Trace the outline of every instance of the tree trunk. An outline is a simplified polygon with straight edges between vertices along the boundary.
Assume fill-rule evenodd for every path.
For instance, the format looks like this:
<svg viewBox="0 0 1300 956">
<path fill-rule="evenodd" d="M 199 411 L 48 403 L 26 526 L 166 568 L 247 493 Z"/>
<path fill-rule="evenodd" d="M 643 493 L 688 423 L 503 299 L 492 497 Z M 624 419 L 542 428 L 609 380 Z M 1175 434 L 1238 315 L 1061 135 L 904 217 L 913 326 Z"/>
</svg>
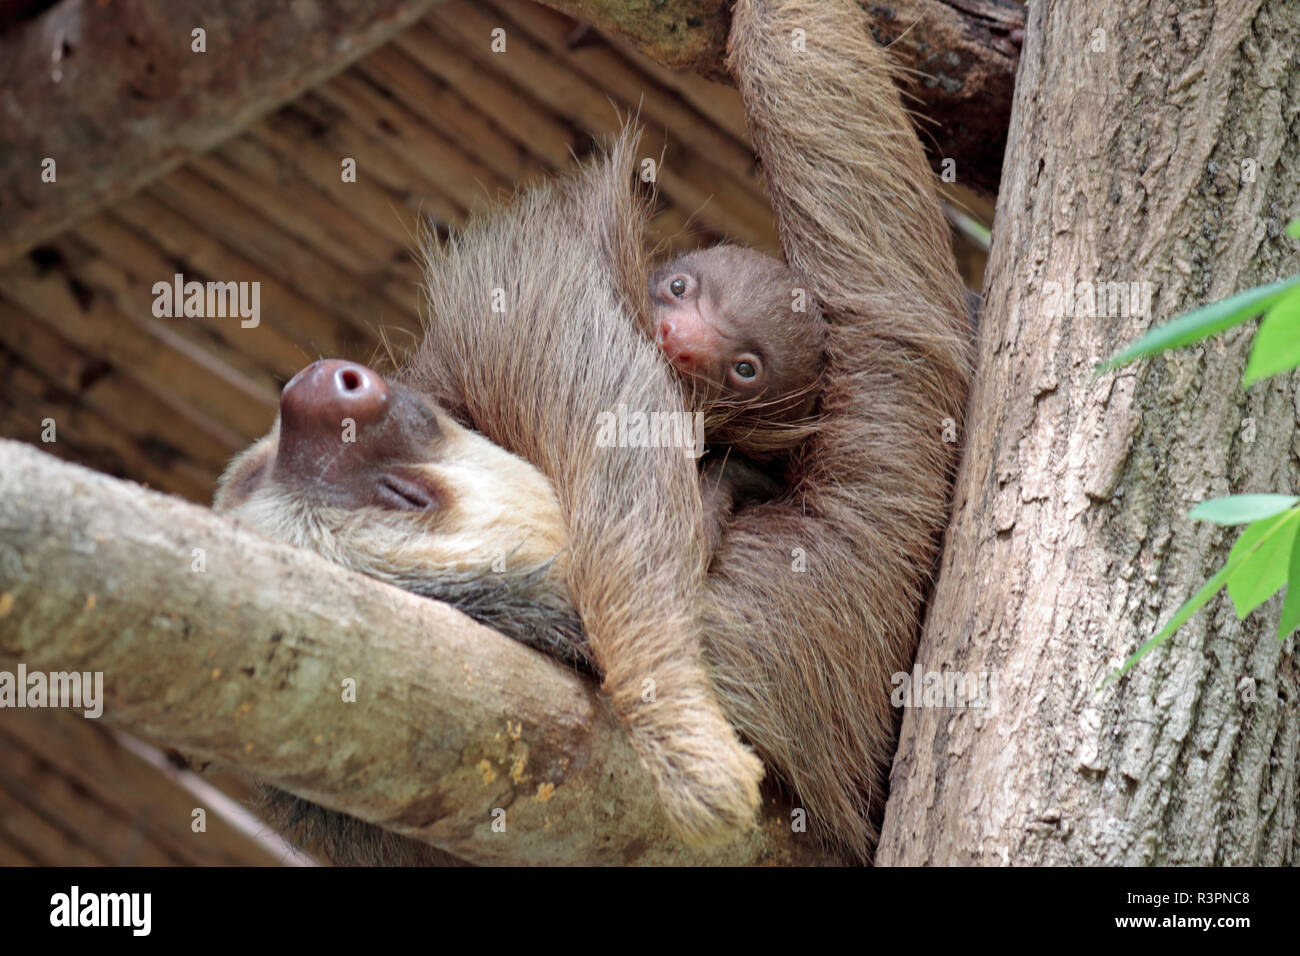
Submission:
<svg viewBox="0 0 1300 956">
<path fill-rule="evenodd" d="M 995 674 L 993 708 L 906 709 L 878 862 L 885 864 L 1280 864 L 1297 860 L 1298 684 L 1293 642 L 1276 641 L 1278 598 L 1239 623 L 1227 598 L 1216 599 L 1124 679 L 1099 689 L 1104 677 L 1158 628 L 1224 561 L 1235 531 L 1185 519 L 1195 501 L 1232 492 L 1298 489 L 1297 375 L 1271 379 L 1244 393 L 1239 384 L 1252 333 L 1244 330 L 1095 379 L 1091 367 L 1150 326 L 1207 301 L 1298 271 L 1300 245 L 1281 235 L 1300 184 L 1300 8 L 1289 0 L 1135 6 L 1113 0 L 1031 4 L 999 204 L 982 327 L 981 363 L 941 576 L 917 660 L 920 672 Z M 1052 316 L 1049 282 L 1152 282 L 1149 317 Z"/>
</svg>

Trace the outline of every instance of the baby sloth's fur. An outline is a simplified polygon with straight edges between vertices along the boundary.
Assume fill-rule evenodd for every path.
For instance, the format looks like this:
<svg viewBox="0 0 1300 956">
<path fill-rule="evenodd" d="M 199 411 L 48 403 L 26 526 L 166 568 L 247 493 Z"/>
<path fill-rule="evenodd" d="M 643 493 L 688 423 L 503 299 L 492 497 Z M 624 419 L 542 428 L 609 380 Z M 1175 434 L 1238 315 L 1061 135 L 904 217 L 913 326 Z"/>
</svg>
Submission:
<svg viewBox="0 0 1300 956">
<path fill-rule="evenodd" d="M 909 668 L 948 507 L 958 447 L 942 440 L 946 424 L 960 425 L 969 382 L 971 341 L 963 293 L 931 172 L 891 78 L 888 57 L 872 41 L 863 11 L 849 0 L 741 0 L 734 12 L 729 56 L 765 175 L 787 260 L 812 286 L 830 326 L 819 429 L 802 449 L 794 501 L 744 508 L 732 521 L 710 574 L 704 649 L 727 714 L 798 795 L 819 829 L 861 859 L 874 847 L 899 716 L 890 706 L 891 675 Z M 796 27 L 806 30 L 806 52 L 793 49 L 789 38 Z M 806 573 L 791 572 L 794 553 L 806 556 Z"/>
<path fill-rule="evenodd" d="M 679 448 L 599 448 L 596 417 L 602 410 L 681 411 L 682 395 L 662 357 L 643 335 L 648 273 L 644 206 L 633 197 L 634 137 L 620 136 L 607 157 L 573 177 L 532 191 L 427 254 L 429 333 L 400 378 L 462 422 L 541 469 L 556 497 L 528 510 L 540 526 L 549 507 L 569 546 L 553 573 L 531 566 L 542 607 L 571 606 L 582 622 L 608 695 L 652 774 L 670 820 L 688 837 L 708 840 L 748 824 L 757 800 L 758 760 L 737 740 L 737 730 L 806 810 L 815 832 L 854 860 L 868 860 L 876 837 L 899 715 L 890 706 L 891 674 L 909 668 L 947 506 L 957 448 L 942 436 L 961 416 L 969 375 L 969 333 L 963 296 L 930 171 L 862 10 L 850 0 L 739 0 L 733 17 L 730 57 L 766 176 L 787 259 L 817 296 L 829 328 L 819 425 L 794 456 L 792 489 L 781 500 L 744 507 L 732 519 L 707 575 L 695 465 Z M 413 590 L 439 594 L 439 580 L 464 583 L 463 566 L 438 556 L 443 532 L 435 525 L 407 525 L 408 543 L 428 562 L 389 579 Z M 365 538 L 313 537 L 284 526 L 316 521 L 285 503 L 261 522 L 363 570 L 377 561 L 344 553 Z M 790 49 L 795 28 L 806 30 L 806 52 Z M 474 535 L 470 512 L 455 533 Z M 238 487 L 238 465 L 224 485 Z M 511 520 L 495 511 L 484 522 Z"/>
</svg>

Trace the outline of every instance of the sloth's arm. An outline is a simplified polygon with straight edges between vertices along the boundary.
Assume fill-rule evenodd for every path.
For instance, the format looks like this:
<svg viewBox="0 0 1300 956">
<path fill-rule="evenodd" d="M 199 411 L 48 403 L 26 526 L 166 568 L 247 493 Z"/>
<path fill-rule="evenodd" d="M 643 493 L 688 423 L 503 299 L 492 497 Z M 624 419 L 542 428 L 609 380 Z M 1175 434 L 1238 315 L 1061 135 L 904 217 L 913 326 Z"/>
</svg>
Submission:
<svg viewBox="0 0 1300 956">
<path fill-rule="evenodd" d="M 740 0 L 734 14 L 729 56 L 764 170 L 788 262 L 810 280 L 830 326 L 823 423 L 796 465 L 795 500 L 743 508 L 730 526 L 710 576 L 705 651 L 726 712 L 800 796 L 819 830 L 863 858 L 873 844 L 897 719 L 889 704 L 891 673 L 909 668 L 921 612 L 945 519 L 957 446 L 944 441 L 945 426 L 960 422 L 970 372 L 969 331 L 963 294 L 931 173 L 892 78 L 888 55 L 873 42 L 863 10 L 849 0 Z"/>
</svg>

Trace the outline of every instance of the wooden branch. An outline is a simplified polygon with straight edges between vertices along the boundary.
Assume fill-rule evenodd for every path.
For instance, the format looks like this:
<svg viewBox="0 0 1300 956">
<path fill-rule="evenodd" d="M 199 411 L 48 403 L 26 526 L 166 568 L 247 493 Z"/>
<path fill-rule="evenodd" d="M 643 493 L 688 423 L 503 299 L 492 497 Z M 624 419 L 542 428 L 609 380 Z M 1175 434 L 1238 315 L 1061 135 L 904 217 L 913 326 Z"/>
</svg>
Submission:
<svg viewBox="0 0 1300 956">
<path fill-rule="evenodd" d="M 891 45 L 905 68 L 916 73 L 907 90 L 912 99 L 908 106 L 923 118 L 922 139 L 936 168 L 945 157 L 956 161 L 957 182 L 990 194 L 998 188 L 1025 21 L 1025 8 L 1011 0 L 898 0 L 887 4 L 862 4 L 870 13 L 876 41 Z M 729 82 L 723 66 L 733 0 L 676 0 L 670 3 L 630 3 L 623 0 L 541 0 L 548 5 L 599 28 L 626 37 L 650 57 L 670 68 L 698 72 L 711 78 Z"/>
<path fill-rule="evenodd" d="M 687 849 L 668 833 L 646 774 L 591 681 L 442 605 L 343 569 L 315 555 L 271 542 L 210 511 L 59 461 L 28 445 L 0 440 L 0 669 L 103 672 L 104 716 L 199 758 L 242 769 L 273 785 L 482 864 L 833 863 L 802 835 L 790 833 L 788 807 L 768 801 L 758 828 L 736 844 L 708 852 Z M 355 702 L 344 702 L 347 681 L 355 682 Z"/>
<path fill-rule="evenodd" d="M 422 15 L 437 0 L 330 0 L 326 4 L 266 3 L 255 0 L 116 0 L 112 3 L 62 0 L 43 13 L 0 33 L 0 110 L 5 118 L 5 149 L 0 150 L 0 215 L 6 227 L 0 241 L 0 261 L 5 261 L 112 200 L 125 196 L 197 153 L 202 152 L 370 51 Z M 206 52 L 191 51 L 191 32 L 200 27 L 206 32 Z M 56 162 L 57 182 L 42 182 L 42 163 L 48 157 Z"/>
</svg>

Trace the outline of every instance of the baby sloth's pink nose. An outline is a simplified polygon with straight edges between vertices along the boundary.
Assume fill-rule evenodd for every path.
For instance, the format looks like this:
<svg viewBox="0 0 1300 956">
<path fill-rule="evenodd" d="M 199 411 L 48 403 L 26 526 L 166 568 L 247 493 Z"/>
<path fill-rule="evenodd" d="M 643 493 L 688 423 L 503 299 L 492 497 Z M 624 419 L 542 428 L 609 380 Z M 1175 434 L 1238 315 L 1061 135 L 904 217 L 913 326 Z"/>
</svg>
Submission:
<svg viewBox="0 0 1300 956">
<path fill-rule="evenodd" d="M 665 319 L 661 321 L 658 327 L 656 337 L 658 345 L 669 361 L 683 368 L 693 368 L 697 363 L 697 359 L 688 346 L 683 336 L 679 334 L 675 325 L 669 320 Z"/>
</svg>

